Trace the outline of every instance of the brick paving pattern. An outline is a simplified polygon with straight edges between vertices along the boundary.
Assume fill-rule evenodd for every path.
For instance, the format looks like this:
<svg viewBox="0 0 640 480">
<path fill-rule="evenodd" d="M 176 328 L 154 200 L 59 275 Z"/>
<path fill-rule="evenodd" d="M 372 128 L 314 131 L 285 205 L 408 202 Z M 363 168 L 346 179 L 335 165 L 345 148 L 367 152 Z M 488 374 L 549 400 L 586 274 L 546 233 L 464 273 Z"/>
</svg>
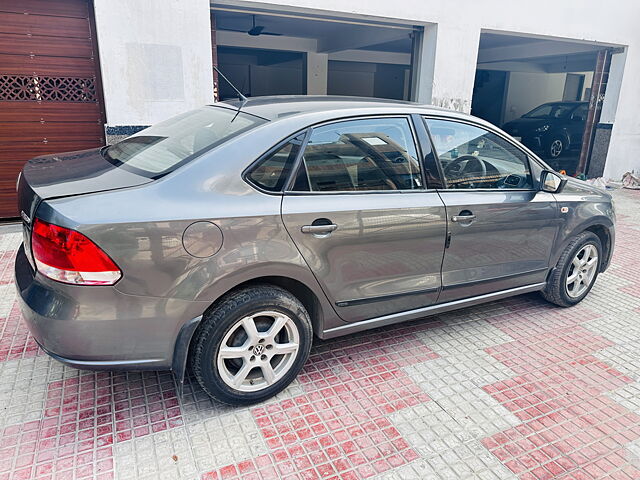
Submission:
<svg viewBox="0 0 640 480">
<path fill-rule="evenodd" d="M 59 364 L 40 352 L 21 320 L 13 284 L 13 258 L 22 236 L 15 233 L 0 234 L 0 480 L 17 479 L 358 479 L 362 478 L 407 479 L 640 479 L 640 192 L 615 191 L 618 212 L 617 241 L 612 267 L 600 277 L 590 295 L 580 305 L 567 310 L 548 305 L 535 293 L 330 341 L 316 341 L 312 355 L 298 379 L 279 396 L 257 406 L 237 408 L 216 404 L 189 377 L 183 395 L 179 398 L 170 372 L 121 373 L 83 372 Z"/>
</svg>

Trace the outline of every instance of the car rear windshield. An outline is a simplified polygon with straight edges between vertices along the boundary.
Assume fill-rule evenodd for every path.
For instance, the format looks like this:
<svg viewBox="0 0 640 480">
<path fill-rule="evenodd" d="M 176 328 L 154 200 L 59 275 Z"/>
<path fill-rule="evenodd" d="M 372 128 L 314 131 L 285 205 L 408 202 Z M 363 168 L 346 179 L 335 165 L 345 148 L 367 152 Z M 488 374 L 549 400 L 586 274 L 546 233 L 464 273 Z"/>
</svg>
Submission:
<svg viewBox="0 0 640 480">
<path fill-rule="evenodd" d="M 542 105 L 523 115 L 523 117 L 528 118 L 561 118 L 566 116 L 576 106 L 571 104 L 560 104 L 546 104 Z"/>
<path fill-rule="evenodd" d="M 147 177 L 158 178 L 174 170 L 207 151 L 227 141 L 233 137 L 267 122 L 265 119 L 224 107 L 207 106 L 196 110 L 190 111 L 157 124 L 138 133 L 118 143 L 103 149 L 102 153 L 105 159 L 118 166 Z"/>
</svg>

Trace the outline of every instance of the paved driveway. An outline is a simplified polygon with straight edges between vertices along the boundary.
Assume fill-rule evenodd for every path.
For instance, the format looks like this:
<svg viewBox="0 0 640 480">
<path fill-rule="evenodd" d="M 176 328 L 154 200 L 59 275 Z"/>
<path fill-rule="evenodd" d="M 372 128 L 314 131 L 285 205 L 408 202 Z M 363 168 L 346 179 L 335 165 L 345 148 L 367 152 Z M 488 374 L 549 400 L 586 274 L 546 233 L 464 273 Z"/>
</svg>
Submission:
<svg viewBox="0 0 640 480">
<path fill-rule="evenodd" d="M 310 360 L 296 382 L 274 400 L 249 408 L 232 408 L 213 403 L 192 380 L 179 399 L 169 373 L 90 373 L 64 367 L 43 354 L 25 329 L 16 305 L 11 262 L 21 237 L 16 232 L 0 235 L 0 479 L 223 478 L 416 478 L 545 479 L 640 479 L 640 192 L 617 191 L 618 239 L 612 266 L 581 305 L 570 309 L 553 308 L 534 294 L 522 296 L 398 326 L 315 344 Z"/>
</svg>

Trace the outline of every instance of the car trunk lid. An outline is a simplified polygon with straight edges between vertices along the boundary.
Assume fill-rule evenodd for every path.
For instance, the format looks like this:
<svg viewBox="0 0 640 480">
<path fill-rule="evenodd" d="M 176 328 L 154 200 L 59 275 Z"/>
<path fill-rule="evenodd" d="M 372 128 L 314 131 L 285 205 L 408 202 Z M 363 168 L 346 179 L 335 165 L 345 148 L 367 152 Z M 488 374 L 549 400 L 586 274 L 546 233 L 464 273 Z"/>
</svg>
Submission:
<svg viewBox="0 0 640 480">
<path fill-rule="evenodd" d="M 42 156 L 29 160 L 23 169 L 18 186 L 18 202 L 23 221 L 30 224 L 38 204 L 42 200 L 94 193 L 142 185 L 154 180 L 118 167 L 103 158 L 100 148 L 81 151 Z"/>
</svg>

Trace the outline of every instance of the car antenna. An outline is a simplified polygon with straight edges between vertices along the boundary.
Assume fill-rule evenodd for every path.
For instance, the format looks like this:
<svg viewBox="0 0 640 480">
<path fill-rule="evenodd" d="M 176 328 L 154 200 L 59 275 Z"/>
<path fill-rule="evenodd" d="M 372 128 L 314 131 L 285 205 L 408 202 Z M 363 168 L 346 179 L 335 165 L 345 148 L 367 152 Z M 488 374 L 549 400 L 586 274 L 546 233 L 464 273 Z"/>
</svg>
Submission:
<svg viewBox="0 0 640 480">
<path fill-rule="evenodd" d="M 243 95 L 241 91 L 237 89 L 229 79 L 214 65 L 213 67 L 216 72 L 229 84 L 238 95 L 241 102 L 235 114 L 230 123 L 231 123 L 236 119 L 240 112 L 242 108 L 246 103 L 248 101 L 247 97 Z"/>
<path fill-rule="evenodd" d="M 232 88 L 238 95 L 239 101 L 240 99 L 243 103 L 244 102 L 248 101 L 247 96 L 243 95 L 241 91 L 237 89 L 231 81 L 220 71 L 218 67 L 214 65 L 213 68 Z"/>
</svg>

